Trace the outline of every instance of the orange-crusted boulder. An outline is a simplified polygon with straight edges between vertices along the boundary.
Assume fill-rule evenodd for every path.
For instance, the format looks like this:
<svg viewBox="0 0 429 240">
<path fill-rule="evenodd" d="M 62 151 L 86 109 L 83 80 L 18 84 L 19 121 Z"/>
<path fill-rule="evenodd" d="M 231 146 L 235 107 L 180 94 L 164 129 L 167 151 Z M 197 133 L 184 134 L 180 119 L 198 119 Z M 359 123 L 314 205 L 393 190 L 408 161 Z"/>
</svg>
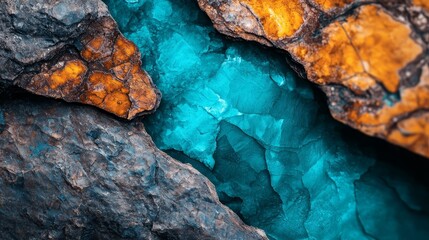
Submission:
<svg viewBox="0 0 429 240">
<path fill-rule="evenodd" d="M 218 30 L 229 36 L 257 42 L 286 51 L 291 55 L 291 62 L 299 73 L 320 86 L 327 96 L 332 115 L 338 120 L 360 130 L 368 135 L 380 137 L 429 158 L 429 56 L 428 52 L 429 34 L 429 5 L 424 1 L 395 1 L 380 0 L 376 3 L 364 0 L 291 0 L 263 0 L 259 1 L 247 0 L 198 0 L 200 6 L 209 16 Z"/>
<path fill-rule="evenodd" d="M 141 69 L 140 53 L 135 45 L 126 39 L 119 31 L 116 23 L 111 17 L 105 5 L 100 1 L 79 1 L 61 0 L 51 2 L 39 1 L 20 0 L 16 1 L 5 1 L 0 4 L 0 62 L 2 69 L 0 76 L 0 83 L 18 86 L 36 94 L 64 100 L 70 102 L 77 102 L 92 105 L 105 110 L 122 118 L 131 119 L 139 115 L 154 111 L 159 104 L 160 94 L 147 73 Z"/>
</svg>

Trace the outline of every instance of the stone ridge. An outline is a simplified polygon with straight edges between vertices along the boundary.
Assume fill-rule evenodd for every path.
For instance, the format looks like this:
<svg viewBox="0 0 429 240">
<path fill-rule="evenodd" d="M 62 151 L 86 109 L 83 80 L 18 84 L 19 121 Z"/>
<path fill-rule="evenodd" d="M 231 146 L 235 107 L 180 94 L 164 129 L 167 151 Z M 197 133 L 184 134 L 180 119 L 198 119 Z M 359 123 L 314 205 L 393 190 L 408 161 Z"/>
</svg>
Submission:
<svg viewBox="0 0 429 240">
<path fill-rule="evenodd" d="M 429 34 L 429 11 L 425 1 L 404 2 L 397 0 L 393 1 L 325 0 L 321 1 L 317 0 L 308 1 L 298 0 L 255 1 L 247 0 L 198 0 L 199 5 L 209 16 L 218 30 L 229 36 L 254 41 L 286 51 L 292 56 L 294 67 L 299 73 L 320 86 L 327 96 L 332 115 L 338 120 L 360 130 L 368 135 L 380 137 L 429 158 L 429 56 L 428 52 Z"/>
<path fill-rule="evenodd" d="M 141 69 L 140 53 L 135 45 L 123 37 L 119 31 L 116 23 L 111 17 L 105 5 L 101 1 L 67 0 L 49 1 L 7 0 L 0 3 L 0 62 L 2 69 L 0 76 L 0 83 L 18 86 L 36 94 L 64 100 L 70 102 L 77 102 L 92 105 L 98 107 L 123 118 L 130 119 L 142 114 L 154 111 L 159 104 L 160 94 L 148 74 Z"/>
<path fill-rule="evenodd" d="M 172 239 L 267 239 L 264 232 L 258 229 L 245 225 L 236 214 L 220 203 L 213 186 L 205 177 L 188 165 L 180 163 L 157 149 L 141 123 L 137 121 L 125 122 L 110 117 L 97 109 L 32 97 L 0 102 L 0 222 L 0 239 Z"/>
</svg>

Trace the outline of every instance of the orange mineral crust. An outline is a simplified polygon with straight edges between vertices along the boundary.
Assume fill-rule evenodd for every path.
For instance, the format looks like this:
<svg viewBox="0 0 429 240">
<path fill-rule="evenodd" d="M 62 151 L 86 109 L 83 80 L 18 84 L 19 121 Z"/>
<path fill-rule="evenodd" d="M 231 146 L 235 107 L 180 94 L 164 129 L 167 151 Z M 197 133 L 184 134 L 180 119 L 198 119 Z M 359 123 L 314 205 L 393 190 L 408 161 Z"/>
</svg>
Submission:
<svg viewBox="0 0 429 240">
<path fill-rule="evenodd" d="M 274 0 L 270 1 L 250 0 L 243 0 L 243 3 L 247 4 L 253 11 L 257 15 L 261 22 L 265 31 L 266 35 L 271 39 L 277 40 L 293 36 L 296 31 L 302 26 L 303 20 L 304 10 L 300 0 Z"/>
<path fill-rule="evenodd" d="M 381 0 L 376 3 L 364 0 L 330 0 L 288 1 L 297 8 L 284 7 L 296 12 L 283 15 L 282 7 L 276 6 L 277 1 L 263 0 L 259 1 L 243 0 L 235 0 L 251 7 L 255 22 L 259 22 L 264 33 L 259 36 L 248 31 L 234 31 L 239 26 L 243 26 L 238 15 L 229 8 L 226 0 L 199 0 L 200 7 L 207 12 L 219 31 L 231 36 L 255 41 L 287 51 L 292 59 L 298 72 L 320 86 L 327 96 L 332 115 L 338 120 L 360 130 L 368 135 L 380 137 L 429 158 L 429 58 L 428 51 L 429 33 L 426 25 L 429 19 L 424 11 L 428 9 L 428 2 L 416 0 L 406 2 L 397 0 L 387 1 Z M 227 16 L 235 21 L 222 21 Z M 298 23 L 295 19 L 304 20 Z M 245 22 L 252 22 L 248 18 Z"/>
<path fill-rule="evenodd" d="M 106 110 L 119 116 L 126 116 L 128 110 L 131 106 L 131 103 L 128 97 L 129 91 L 124 85 L 124 84 L 117 79 L 113 75 L 100 72 L 94 72 L 89 76 L 89 80 L 86 85 L 85 94 L 81 95 L 81 101 L 84 103 L 93 105 Z"/>
<path fill-rule="evenodd" d="M 46 63 L 42 65 L 40 73 L 36 74 L 27 82 L 19 82 L 20 86 L 36 94 L 62 99 L 71 102 L 78 102 L 95 106 L 123 118 L 131 119 L 138 115 L 155 110 L 159 103 L 160 95 L 148 75 L 141 68 L 140 54 L 136 46 L 131 42 L 123 37 L 117 28 L 116 24 L 112 19 L 105 17 L 89 26 L 88 33 L 82 36 L 76 46 L 59 57 L 54 65 Z"/>
<path fill-rule="evenodd" d="M 358 2 L 355 0 L 312 0 L 312 2 L 313 2 L 319 6 L 324 11 L 328 11 L 332 10 L 336 8 L 340 8 L 345 7 L 345 6 L 354 2 Z"/>
<path fill-rule="evenodd" d="M 427 0 L 414 0 L 413 3 L 416 6 L 424 8 L 425 10 L 429 12 L 429 1 Z"/>
<path fill-rule="evenodd" d="M 390 106 L 386 105 L 379 109 L 371 112 L 366 112 L 364 108 L 367 107 L 362 102 L 354 101 L 354 107 L 349 111 L 348 120 L 357 125 L 365 132 L 371 135 L 380 135 L 386 138 L 393 143 L 404 146 L 415 152 L 428 156 L 429 146 L 429 82 L 429 66 L 425 65 L 419 83 L 415 86 L 407 88 L 400 92 L 400 96 L 401 100 Z M 338 116 L 339 120 L 342 117 Z"/>
<path fill-rule="evenodd" d="M 360 8 L 357 13 L 349 17 L 343 22 L 334 22 L 322 30 L 323 40 L 319 42 L 314 41 L 310 42 L 301 41 L 286 47 L 303 65 L 307 71 L 309 79 L 320 84 L 334 83 L 343 85 L 356 92 L 361 93 L 374 86 L 378 82 L 384 86 L 390 93 L 398 90 L 400 78 L 399 71 L 423 52 L 423 47 L 410 37 L 411 31 L 410 27 L 395 20 L 382 9 L 375 5 L 365 5 Z"/>
</svg>

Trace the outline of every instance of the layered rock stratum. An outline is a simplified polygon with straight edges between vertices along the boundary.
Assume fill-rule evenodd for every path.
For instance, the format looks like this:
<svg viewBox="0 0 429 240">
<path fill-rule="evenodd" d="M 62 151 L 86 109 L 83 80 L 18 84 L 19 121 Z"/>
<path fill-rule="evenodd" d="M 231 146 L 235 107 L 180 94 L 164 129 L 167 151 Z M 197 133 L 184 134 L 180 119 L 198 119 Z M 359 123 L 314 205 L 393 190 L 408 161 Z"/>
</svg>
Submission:
<svg viewBox="0 0 429 240">
<path fill-rule="evenodd" d="M 305 75 L 310 81 L 319 84 L 328 97 L 329 107 L 334 118 L 372 136 L 376 136 L 420 154 L 429 158 L 429 56 L 428 52 L 429 32 L 429 8 L 426 1 L 360 1 L 356 0 L 324 1 L 314 0 L 310 1 L 296 0 L 291 1 L 281 0 L 270 1 L 238 0 L 198 0 L 200 7 L 206 12 L 220 32 L 229 36 L 254 41 L 286 51 L 291 55 L 292 64 L 300 74 Z"/>
<path fill-rule="evenodd" d="M 119 31 L 115 22 L 111 17 L 104 3 L 100 1 L 69 0 L 46 1 L 42 0 L 7 0 L 0 3 L 0 64 L 2 68 L 0 75 L 0 83 L 18 86 L 36 94 L 60 99 L 71 102 L 77 102 L 96 106 L 120 117 L 130 119 L 138 115 L 153 111 L 159 104 L 160 96 L 151 79 L 141 68 L 140 53 L 134 44 L 123 37 Z"/>
</svg>

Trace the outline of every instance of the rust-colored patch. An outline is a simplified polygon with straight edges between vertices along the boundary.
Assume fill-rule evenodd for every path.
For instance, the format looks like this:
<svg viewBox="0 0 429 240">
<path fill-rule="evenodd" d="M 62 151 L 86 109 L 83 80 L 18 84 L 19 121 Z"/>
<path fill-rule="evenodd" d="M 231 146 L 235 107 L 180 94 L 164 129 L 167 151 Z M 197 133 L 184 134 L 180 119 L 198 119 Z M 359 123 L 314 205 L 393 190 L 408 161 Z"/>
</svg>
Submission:
<svg viewBox="0 0 429 240">
<path fill-rule="evenodd" d="M 429 122 L 427 117 L 420 117 L 428 115 L 424 114 L 413 117 L 413 114 L 418 113 L 419 110 L 428 111 L 429 107 L 429 66 L 425 66 L 422 73 L 419 84 L 413 87 L 405 89 L 401 92 L 401 101 L 391 106 L 385 106 L 379 110 L 371 113 L 364 111 L 365 105 L 357 101 L 352 109 L 349 113 L 349 119 L 359 125 L 361 130 L 371 135 L 378 135 L 387 136 L 388 139 L 396 144 L 405 146 L 425 156 L 429 156 L 429 148 L 421 148 L 429 143 L 429 133 L 427 132 L 429 127 Z M 396 124 L 392 130 L 388 130 L 391 124 Z"/>
<path fill-rule="evenodd" d="M 90 40 L 87 40 L 88 45 L 81 53 L 82 57 L 88 60 L 96 61 L 95 65 L 99 67 L 102 66 L 102 72 L 95 72 L 89 77 L 89 81 L 87 85 L 87 94 L 81 95 L 81 101 L 99 107 L 122 117 L 130 119 L 142 112 L 153 110 L 157 105 L 159 100 L 157 92 L 152 83 L 149 76 L 141 69 L 140 55 L 136 46 L 130 41 L 124 38 L 121 34 L 114 35 L 109 39 L 100 40 L 97 36 Z M 104 45 L 111 48 L 107 51 L 102 51 L 102 53 L 111 53 L 106 56 L 100 55 L 100 47 Z"/>
<path fill-rule="evenodd" d="M 427 124 L 429 121 L 429 113 L 425 113 L 411 118 L 408 118 L 398 123 L 396 128 L 389 134 L 387 139 L 395 144 L 402 145 L 408 148 L 417 153 L 424 155 L 428 155 L 429 147 L 429 124 Z"/>
<path fill-rule="evenodd" d="M 86 87 L 85 92 L 81 97 L 81 101 L 84 103 L 94 105 L 98 107 L 106 110 L 118 116 L 122 117 L 127 118 L 129 109 L 131 107 L 131 103 L 128 97 L 129 90 L 126 88 L 122 82 L 116 79 L 110 74 L 105 73 L 101 72 L 94 72 L 89 76 L 89 80 Z"/>
<path fill-rule="evenodd" d="M 95 36 L 85 47 L 82 51 L 81 54 L 82 56 L 85 60 L 90 62 L 99 60 L 102 56 L 103 50 L 103 44 L 105 40 L 102 36 Z"/>
<path fill-rule="evenodd" d="M 119 79 L 123 81 L 127 79 L 128 78 L 132 67 L 133 67 L 131 63 L 126 63 L 122 64 L 113 68 L 113 71 L 116 77 Z"/>
<path fill-rule="evenodd" d="M 136 59 L 135 59 L 137 51 L 137 48 L 133 43 L 126 39 L 122 36 L 118 36 L 118 37 L 114 43 L 113 49 L 112 56 L 106 59 L 103 64 L 105 68 L 110 70 L 111 69 L 122 64 L 129 62 L 133 60 L 138 60 Z"/>
<path fill-rule="evenodd" d="M 114 21 L 109 18 L 103 18 L 103 21 L 95 22 L 81 39 L 82 47 L 80 52 L 70 52 L 60 57 L 60 62 L 53 66 L 45 65 L 39 74 L 35 75 L 28 84 L 23 87 L 37 94 L 63 99 L 72 102 L 79 102 L 96 106 L 120 117 L 130 119 L 142 113 L 152 111 L 159 105 L 159 95 L 150 78 L 141 68 L 140 54 L 136 46 L 120 34 Z"/>
<path fill-rule="evenodd" d="M 130 41 L 121 36 L 119 36 L 116 41 L 115 44 L 115 50 L 113 54 L 113 62 L 114 66 L 117 66 L 121 64 L 125 63 L 131 60 L 131 57 L 134 56 L 137 50 L 137 47 Z"/>
<path fill-rule="evenodd" d="M 151 81 L 148 75 L 141 71 L 141 70 L 138 66 L 134 66 L 131 72 L 131 78 L 133 79 L 130 83 L 130 90 L 129 97 L 133 100 L 134 106 L 132 109 L 130 109 L 129 115 L 135 115 L 139 112 L 143 111 L 147 109 L 152 109 L 156 106 L 157 102 L 155 101 L 158 97 L 156 92 L 151 87 Z"/>
<path fill-rule="evenodd" d="M 428 13 L 429 11 L 429 1 L 427 0 L 414 0 L 413 3 L 416 6 L 421 7 L 427 11 Z"/>
<path fill-rule="evenodd" d="M 362 94 L 375 87 L 378 81 L 388 92 L 395 93 L 399 91 L 400 80 L 400 71 L 423 52 L 423 48 L 411 37 L 411 29 L 402 23 L 395 20 L 378 6 L 368 5 L 362 7 L 356 15 L 349 17 L 344 23 L 334 22 L 323 30 L 323 44 L 302 42 L 289 45 L 288 49 L 305 67 L 310 79 L 319 84 L 341 84 L 358 94 Z M 429 140 L 428 135 L 422 132 L 413 134 L 418 136 L 414 142 L 416 146 L 410 146 L 409 142 L 412 138 L 398 128 L 405 129 L 415 120 L 407 119 L 397 124 L 397 128 L 389 135 L 389 127 L 400 119 L 407 116 L 420 109 L 425 109 L 429 107 L 429 92 L 428 71 L 426 67 L 420 81 L 417 86 L 400 91 L 400 101 L 390 106 L 385 104 L 381 101 L 373 101 L 372 104 L 380 108 L 368 108 L 367 99 L 354 99 L 352 107 L 348 108 L 346 119 L 341 115 L 333 114 L 336 118 L 358 128 L 367 134 L 385 137 L 396 144 L 405 146 L 416 152 L 429 156 L 429 148 L 421 149 L 427 143 L 421 143 Z M 420 124 L 428 118 L 419 119 Z"/>
<path fill-rule="evenodd" d="M 314 3 L 321 7 L 321 9 L 325 11 L 329 11 L 336 8 L 341 8 L 356 1 L 357 0 L 312 0 Z"/>
<path fill-rule="evenodd" d="M 34 92 L 41 95 L 50 96 L 56 98 L 66 98 L 71 95 L 76 94 L 77 90 L 85 80 L 85 76 L 88 70 L 88 69 L 84 62 L 80 60 L 75 59 L 71 60 L 64 59 L 44 72 L 37 74 L 24 86 L 28 90 Z"/>
<path fill-rule="evenodd" d="M 68 92 L 78 86 L 83 82 L 83 78 L 87 70 L 87 68 L 82 61 L 76 60 L 68 61 L 63 68 L 53 72 L 48 81 L 50 89 L 55 90 L 61 88 Z"/>
<path fill-rule="evenodd" d="M 334 22 L 323 30 L 323 42 L 301 42 L 289 45 L 288 49 L 305 67 L 310 80 L 323 85 L 335 83 L 343 85 L 357 94 L 363 94 L 380 84 L 390 93 L 395 93 L 399 91 L 400 101 L 390 106 L 381 101 L 371 101 L 372 106 L 368 107 L 368 100 L 357 98 L 353 100 L 352 107 L 346 108 L 346 118 L 342 114 L 334 113 L 334 117 L 359 129 L 367 134 L 382 137 L 396 144 L 401 145 L 422 155 L 429 156 L 429 149 L 427 145 L 429 138 L 426 126 L 429 126 L 428 117 L 406 118 L 420 109 L 425 109 L 429 107 L 429 84 L 427 80 L 427 73 L 423 74 L 420 82 L 417 86 L 400 91 L 400 71 L 423 52 L 423 48 L 411 36 L 411 29 L 406 25 L 393 19 L 388 13 L 377 6 L 368 5 L 361 7 L 356 15 L 348 17 L 345 22 Z M 392 124 L 397 124 L 394 128 L 390 130 Z"/>
<path fill-rule="evenodd" d="M 344 29 L 350 38 L 352 44 L 358 53 L 361 59 L 360 63 L 365 67 L 365 72 L 369 74 L 374 78 L 381 82 L 388 91 L 393 92 L 397 92 L 400 78 L 399 71 L 404 67 L 422 53 L 423 49 L 415 40 L 411 38 L 411 29 L 406 25 L 394 19 L 386 12 L 376 5 L 362 6 L 356 16 L 349 17 L 343 25 Z"/>
<path fill-rule="evenodd" d="M 267 35 L 272 39 L 276 40 L 285 38 L 293 36 L 298 29 L 300 28 L 304 21 L 303 19 L 304 11 L 303 7 L 300 0 L 274 0 L 270 1 L 250 0 L 243 0 L 243 3 L 247 4 L 256 14 L 262 23 L 264 29 Z"/>
<path fill-rule="evenodd" d="M 306 68 L 310 79 L 320 84 L 335 83 L 342 84 L 358 93 L 364 92 L 379 82 L 390 92 L 397 92 L 400 78 L 399 71 L 423 52 L 423 48 L 410 37 L 411 29 L 407 26 L 395 20 L 378 6 L 368 5 L 361 7 L 356 15 L 348 17 L 344 23 L 334 22 L 323 30 L 323 39 L 321 43 L 317 42 L 313 43 L 301 42 L 289 45 L 288 49 Z"/>
<path fill-rule="evenodd" d="M 308 72 L 308 78 L 313 81 L 319 84 L 334 83 L 343 84 L 357 91 L 364 91 L 374 84 L 374 80 L 368 77 L 363 66 L 360 61 L 360 58 L 356 50 L 351 43 L 347 34 L 339 22 L 335 22 L 324 30 L 324 39 L 320 42 L 318 41 L 312 44 L 301 42 L 289 45 L 288 48 L 295 58 L 304 63 L 305 68 Z M 360 78 L 361 79 L 365 79 L 364 84 L 361 84 Z M 358 78 L 358 81 L 352 80 Z"/>
</svg>

